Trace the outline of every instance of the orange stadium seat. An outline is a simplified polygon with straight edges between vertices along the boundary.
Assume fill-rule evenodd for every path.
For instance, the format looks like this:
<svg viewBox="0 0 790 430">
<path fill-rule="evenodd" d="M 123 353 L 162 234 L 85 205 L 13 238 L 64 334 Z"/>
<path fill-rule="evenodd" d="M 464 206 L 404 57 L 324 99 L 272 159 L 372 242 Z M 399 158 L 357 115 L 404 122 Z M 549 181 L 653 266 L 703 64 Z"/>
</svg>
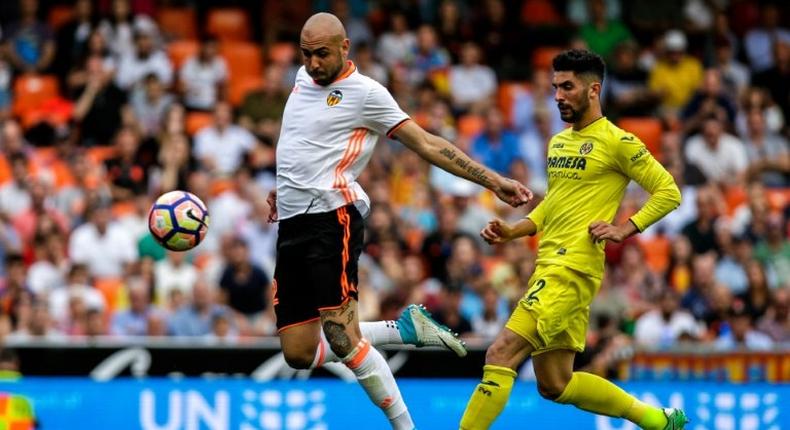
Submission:
<svg viewBox="0 0 790 430">
<path fill-rule="evenodd" d="M 88 159 L 92 164 L 96 165 L 101 164 L 106 160 L 111 158 L 115 156 L 116 152 L 116 148 L 113 146 L 96 146 L 88 149 L 86 155 Z"/>
<path fill-rule="evenodd" d="M 469 114 L 461 116 L 458 120 L 458 130 L 460 135 L 464 137 L 470 138 L 474 137 L 483 131 L 485 124 L 483 118 L 477 115 L 472 115 Z"/>
<path fill-rule="evenodd" d="M 184 7 L 163 7 L 158 10 L 156 19 L 161 31 L 167 39 L 197 39 L 197 21 L 195 12 L 192 8 Z"/>
<path fill-rule="evenodd" d="M 122 279 L 112 278 L 95 279 L 94 286 L 103 296 L 107 304 L 107 311 L 117 311 L 121 306 L 122 302 L 124 302 L 124 285 Z"/>
<path fill-rule="evenodd" d="M 647 147 L 656 159 L 661 160 L 661 142 L 663 131 L 661 121 L 655 118 L 647 117 L 624 117 L 619 120 L 617 125 L 624 130 L 633 134 L 639 138 Z"/>
<path fill-rule="evenodd" d="M 640 241 L 641 247 L 644 253 L 646 262 L 650 269 L 657 273 L 662 273 L 668 268 L 671 244 L 668 238 L 664 236 L 656 236 L 650 239 Z"/>
<path fill-rule="evenodd" d="M 783 188 L 770 188 L 766 189 L 766 193 L 768 202 L 771 209 L 775 211 L 783 211 L 790 203 L 790 187 Z"/>
<path fill-rule="evenodd" d="M 268 57 L 271 62 L 282 65 L 290 65 L 294 60 L 296 56 L 296 48 L 293 43 L 287 42 L 279 42 L 272 45 L 269 50 Z"/>
<path fill-rule="evenodd" d="M 203 128 L 212 124 L 213 120 L 213 116 L 211 113 L 197 112 L 192 112 L 187 114 L 186 119 L 186 130 L 188 135 L 192 136 L 196 133 Z"/>
<path fill-rule="evenodd" d="M 521 12 L 522 23 L 532 26 L 551 25 L 559 25 L 563 21 L 561 16 L 556 10 L 550 1 L 546 0 L 528 0 L 524 2 Z"/>
<path fill-rule="evenodd" d="M 72 6 L 66 5 L 55 5 L 50 8 L 47 19 L 47 22 L 52 30 L 55 31 L 59 29 L 63 25 L 69 22 L 74 16 L 74 11 Z"/>
<path fill-rule="evenodd" d="M 14 84 L 14 91 L 13 114 L 21 116 L 31 110 L 39 108 L 44 105 L 47 101 L 57 98 L 59 95 L 58 83 L 56 78 L 51 75 L 21 75 L 16 80 Z"/>
<path fill-rule="evenodd" d="M 513 122 L 513 107 L 516 96 L 521 92 L 528 90 L 528 84 L 525 82 L 511 81 L 505 81 L 499 84 L 497 97 L 498 105 L 504 116 L 507 124 L 510 126 Z"/>
<path fill-rule="evenodd" d="M 533 68 L 538 69 L 552 69 L 552 62 L 555 56 L 562 52 L 563 48 L 560 47 L 544 46 L 542 47 L 538 47 L 533 53 L 532 58 L 532 62 Z"/>
<path fill-rule="evenodd" d="M 174 69 L 179 69 L 189 58 L 198 54 L 200 47 L 199 43 L 195 40 L 178 40 L 170 43 L 167 48 L 169 58 L 173 64 Z"/>
<path fill-rule="evenodd" d="M 5 154 L 0 154 L 0 184 L 3 184 L 8 181 L 12 179 L 11 167 Z"/>
<path fill-rule="evenodd" d="M 246 41 L 250 39 L 249 28 L 250 28 L 249 19 L 245 11 L 239 8 L 217 8 L 209 11 L 207 17 L 207 23 L 206 27 L 209 33 L 215 36 L 221 41 Z"/>
<path fill-rule="evenodd" d="M 245 77 L 258 77 L 262 76 L 263 66 L 263 60 L 261 50 L 259 46 L 253 43 L 245 42 L 227 42 L 220 45 L 220 54 L 226 61 L 229 71 L 231 81 Z"/>
<path fill-rule="evenodd" d="M 263 87 L 264 82 L 261 76 L 247 76 L 236 79 L 231 79 L 228 90 L 228 101 L 235 107 L 240 106 L 244 99 L 244 98 L 248 93 Z"/>
</svg>

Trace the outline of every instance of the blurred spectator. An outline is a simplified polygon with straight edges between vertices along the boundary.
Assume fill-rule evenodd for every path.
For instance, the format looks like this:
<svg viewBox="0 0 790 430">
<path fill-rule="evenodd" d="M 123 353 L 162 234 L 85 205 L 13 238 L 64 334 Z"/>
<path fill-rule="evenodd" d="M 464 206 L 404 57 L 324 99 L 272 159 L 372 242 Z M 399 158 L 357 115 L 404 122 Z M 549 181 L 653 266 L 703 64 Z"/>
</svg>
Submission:
<svg viewBox="0 0 790 430">
<path fill-rule="evenodd" d="M 137 15 L 133 16 L 131 7 L 130 0 L 112 0 L 110 17 L 102 21 L 101 26 L 103 32 L 116 58 L 122 58 L 128 54 L 134 53 L 134 33 L 137 31 L 146 31 L 158 37 L 158 30 L 154 21 L 145 15 Z"/>
<path fill-rule="evenodd" d="M 211 111 L 217 101 L 225 99 L 227 93 L 228 71 L 226 62 L 218 53 L 218 41 L 213 38 L 207 38 L 202 41 L 198 55 L 188 59 L 181 68 L 179 75 L 179 82 L 181 91 L 184 95 L 184 104 L 190 110 Z"/>
<path fill-rule="evenodd" d="M 790 289 L 786 288 L 781 288 L 773 292 L 773 298 L 770 305 L 765 314 L 758 324 L 758 329 L 767 334 L 777 343 L 786 343 L 790 342 Z"/>
<path fill-rule="evenodd" d="M 34 239 L 33 249 L 34 253 L 34 263 L 29 267 L 27 276 L 29 287 L 33 293 L 40 297 L 63 285 L 64 279 L 69 267 L 69 262 L 66 252 L 66 244 L 65 237 L 60 234 L 51 234 L 47 236 L 41 235 L 37 235 Z"/>
<path fill-rule="evenodd" d="M 460 57 L 461 61 L 459 65 L 452 66 L 449 73 L 450 91 L 454 108 L 459 111 L 465 112 L 469 111 L 476 112 L 481 112 L 485 107 L 490 106 L 493 98 L 496 94 L 497 88 L 497 81 L 495 73 L 489 66 L 480 64 L 481 56 L 480 48 L 472 42 L 467 42 L 463 46 Z"/>
<path fill-rule="evenodd" d="M 42 226 L 50 227 L 52 232 L 67 235 L 69 228 L 68 221 L 65 216 L 56 209 L 52 203 L 53 186 L 47 181 L 35 178 L 28 180 L 30 190 L 31 204 L 27 209 L 17 214 L 12 220 L 15 229 L 26 248 L 26 252 L 32 251 L 31 245 L 36 234 L 49 234 L 49 231 L 42 231 Z"/>
<path fill-rule="evenodd" d="M 332 13 L 338 17 L 345 27 L 348 39 L 351 41 L 350 54 L 352 58 L 356 55 L 361 44 L 368 45 L 373 42 L 373 34 L 365 19 L 354 16 L 349 5 L 347 0 L 332 0 L 330 9 Z"/>
<path fill-rule="evenodd" d="M 10 24 L 2 34 L 6 45 L 5 50 L 11 63 L 18 72 L 45 73 L 51 65 L 55 55 L 55 43 L 52 32 L 48 25 L 38 20 L 39 0 L 19 0 L 20 10 L 20 20 Z"/>
<path fill-rule="evenodd" d="M 74 119 L 79 125 L 84 146 L 108 145 L 121 125 L 121 111 L 126 102 L 126 94 L 112 82 L 112 76 L 105 68 L 101 57 L 94 55 L 85 60 L 86 84 L 76 91 L 77 97 L 73 113 Z"/>
<path fill-rule="evenodd" d="M 461 304 L 463 295 L 461 291 L 460 287 L 443 287 L 441 291 L 439 304 L 439 308 L 433 312 L 433 316 L 436 321 L 444 325 L 463 339 L 473 332 L 472 324 L 461 314 Z"/>
<path fill-rule="evenodd" d="M 686 225 L 693 221 L 697 216 L 697 187 L 688 184 L 685 178 L 685 172 L 688 166 L 685 166 L 683 160 L 679 157 L 665 157 L 664 166 L 673 177 L 677 185 L 681 191 L 682 201 L 678 207 L 643 232 L 639 237 L 646 238 L 651 238 L 657 235 L 665 234 L 670 238 L 676 237 Z"/>
<path fill-rule="evenodd" d="M 683 109 L 681 113 L 684 133 L 688 135 L 698 132 L 707 118 L 714 116 L 723 124 L 732 124 L 735 118 L 736 110 L 735 101 L 722 85 L 721 73 L 719 69 L 712 68 L 705 71 L 701 88 L 695 92 L 688 104 Z"/>
<path fill-rule="evenodd" d="M 129 272 L 131 264 L 137 260 L 137 248 L 132 234 L 119 225 L 116 221 L 112 221 L 110 209 L 106 204 L 97 203 L 86 212 L 88 222 L 78 227 L 72 232 L 69 243 L 69 255 L 73 262 L 85 264 L 88 268 L 91 275 L 97 278 L 110 278 L 119 279 Z"/>
<path fill-rule="evenodd" d="M 704 254 L 712 250 L 718 251 L 716 240 L 715 225 L 720 214 L 719 207 L 720 207 L 719 198 L 715 189 L 711 187 L 697 188 L 696 202 L 697 208 L 697 218 L 688 224 L 682 229 L 681 233 L 689 239 L 695 254 Z"/>
<path fill-rule="evenodd" d="M 279 137 L 282 114 L 289 94 L 282 85 L 283 67 L 276 65 L 271 65 L 266 68 L 263 87 L 259 90 L 255 90 L 246 94 L 239 109 L 239 124 L 246 128 L 256 135 L 275 144 Z"/>
<path fill-rule="evenodd" d="M 203 336 L 207 335 L 212 331 L 213 319 L 216 315 L 227 312 L 227 309 L 215 302 L 215 290 L 202 279 L 197 279 L 194 283 L 188 296 L 191 298 L 190 302 L 176 311 L 169 319 L 169 330 L 172 335 L 179 336 Z"/>
<path fill-rule="evenodd" d="M 194 156 L 198 159 L 206 170 L 220 176 L 227 176 L 232 174 L 243 161 L 245 154 L 255 146 L 255 137 L 245 129 L 232 123 L 232 107 L 226 101 L 215 104 L 213 124 L 199 131 L 195 137 L 193 152 Z"/>
<path fill-rule="evenodd" d="M 618 328 L 618 320 L 608 315 L 602 315 L 594 323 L 599 329 L 588 337 L 584 352 L 578 354 L 574 362 L 574 368 L 608 378 L 617 378 L 619 370 L 624 363 L 633 357 L 634 351 L 631 338 Z"/>
<path fill-rule="evenodd" d="M 715 266 L 716 258 L 714 252 L 695 254 L 692 261 L 692 286 L 683 296 L 681 302 L 682 307 L 690 311 L 697 320 L 704 320 L 711 310 L 711 298 L 715 295 L 714 291 L 723 287 L 727 295 L 731 295 L 727 287 L 715 284 Z"/>
<path fill-rule="evenodd" d="M 213 343 L 235 343 L 238 339 L 238 334 L 232 325 L 231 318 L 228 312 L 220 312 L 213 315 L 211 319 L 211 332 L 206 336 L 206 340 Z"/>
<path fill-rule="evenodd" d="M 155 136 L 159 133 L 162 123 L 161 119 L 170 106 L 175 100 L 172 94 L 167 92 L 159 78 L 156 74 L 150 73 L 143 78 L 142 84 L 142 88 L 132 93 L 130 99 L 130 103 L 143 137 L 146 138 Z"/>
<path fill-rule="evenodd" d="M 756 246 L 754 250 L 754 255 L 757 260 L 773 272 L 776 277 L 775 283 L 771 283 L 773 288 L 790 286 L 790 241 L 785 233 L 785 221 L 782 215 L 774 213 L 768 216 L 767 221 L 767 234 L 764 240 L 760 241 Z"/>
<path fill-rule="evenodd" d="M 658 95 L 647 87 L 648 74 L 640 66 L 638 62 L 639 46 L 631 40 L 627 40 L 614 47 L 613 58 L 609 63 L 603 97 L 606 103 L 607 116 L 615 118 L 622 116 L 649 116 L 657 105 Z"/>
<path fill-rule="evenodd" d="M 775 60 L 773 66 L 761 72 L 754 75 L 752 81 L 755 86 L 765 88 L 770 94 L 773 99 L 782 111 L 785 121 L 790 120 L 790 40 L 776 42 L 774 46 L 773 52 Z"/>
<path fill-rule="evenodd" d="M 198 281 L 198 272 L 194 265 L 187 261 L 186 253 L 180 252 L 168 251 L 166 258 L 155 263 L 154 272 L 154 276 L 155 302 L 161 305 L 165 304 L 168 297 L 170 297 L 173 290 L 179 290 L 184 296 L 188 297 L 192 295 L 192 291 L 193 285 Z"/>
<path fill-rule="evenodd" d="M 590 50 L 600 55 L 606 60 L 610 60 L 613 52 L 618 45 L 625 41 L 632 39 L 632 35 L 626 25 L 620 20 L 609 18 L 606 8 L 607 6 L 605 0 L 591 0 L 588 2 L 590 21 L 581 26 L 579 33 L 581 37 L 585 42 Z"/>
<path fill-rule="evenodd" d="M 503 175 L 507 175 L 514 161 L 521 159 L 521 154 L 519 148 L 519 142 L 517 137 L 513 132 L 506 128 L 503 116 L 500 110 L 495 107 L 491 107 L 485 113 L 485 124 L 483 132 L 475 138 L 472 144 L 471 151 L 474 158 L 483 164 Z"/>
<path fill-rule="evenodd" d="M 628 14 L 628 20 L 631 24 L 633 29 L 636 33 L 648 36 L 652 36 L 660 33 L 670 28 L 678 28 L 684 24 L 684 5 L 687 0 L 643 0 L 629 5 L 625 10 Z"/>
<path fill-rule="evenodd" d="M 134 46 L 133 50 L 120 56 L 115 82 L 118 87 L 126 91 L 130 90 L 142 82 L 145 77 L 150 74 L 155 74 L 165 86 L 170 86 L 173 80 L 173 67 L 167 55 L 161 50 L 156 47 L 155 32 L 152 28 L 137 28 L 134 33 Z"/>
<path fill-rule="evenodd" d="M 368 43 L 364 42 L 356 45 L 352 44 L 352 47 L 356 46 L 354 60 L 356 66 L 360 73 L 373 79 L 386 87 L 388 84 L 389 78 L 387 69 L 375 60 L 373 56 L 373 51 Z"/>
<path fill-rule="evenodd" d="M 89 337 L 104 336 L 108 334 L 107 326 L 103 312 L 97 309 L 93 309 L 89 308 L 86 312 L 85 323 L 85 330 L 84 335 Z"/>
<path fill-rule="evenodd" d="M 277 228 L 267 221 L 270 213 L 270 209 L 265 197 L 266 193 L 262 193 L 254 198 L 252 206 L 252 210 L 249 215 L 241 224 L 237 226 L 239 235 L 243 239 L 249 244 L 251 257 L 254 264 L 260 267 L 267 273 L 273 273 L 275 264 L 277 233 Z"/>
<path fill-rule="evenodd" d="M 377 55 L 384 65 L 390 68 L 394 66 L 403 65 L 414 50 L 417 43 L 417 39 L 414 33 L 409 29 L 406 15 L 397 11 L 390 14 L 390 29 L 379 37 L 377 49 Z"/>
<path fill-rule="evenodd" d="M 506 59 L 511 53 L 516 51 L 520 39 L 518 35 L 520 23 L 520 14 L 515 11 L 508 11 L 503 0 L 486 0 L 477 5 L 476 19 L 473 23 L 475 40 L 485 54 L 488 64 L 499 73 L 503 67 Z"/>
<path fill-rule="evenodd" d="M 180 189 L 188 189 L 187 181 L 189 176 L 197 167 L 197 163 L 195 159 L 191 154 L 189 141 L 186 135 L 182 134 L 173 134 L 162 140 L 158 156 L 158 164 L 151 169 L 149 185 L 159 193 Z"/>
<path fill-rule="evenodd" d="M 547 112 L 550 117 L 550 128 L 552 136 L 565 128 L 565 124 L 560 117 L 554 97 L 554 91 L 552 85 L 552 80 L 550 72 L 544 69 L 533 70 L 532 78 L 529 87 L 529 91 L 519 91 L 514 98 L 512 109 L 513 111 L 512 123 L 515 130 L 521 133 L 534 132 L 538 131 L 535 122 L 536 112 L 540 111 Z"/>
<path fill-rule="evenodd" d="M 761 7 L 760 13 L 761 17 L 761 25 L 748 31 L 744 39 L 744 45 L 745 51 L 750 63 L 752 70 L 758 73 L 769 69 L 775 65 L 775 57 L 772 55 L 776 45 L 781 43 L 790 44 L 790 32 L 788 29 L 781 27 L 781 20 L 780 9 L 778 5 L 771 2 L 765 2 Z"/>
<path fill-rule="evenodd" d="M 463 43 L 471 38 L 472 30 L 457 1 L 453 0 L 442 0 L 439 4 L 437 21 L 435 26 L 442 45 L 448 49 L 453 58 L 458 58 L 461 51 L 461 47 Z"/>
<path fill-rule="evenodd" d="M 7 339 L 14 341 L 30 340 L 38 338 L 48 340 L 60 339 L 64 337 L 64 333 L 55 328 L 46 303 L 42 301 L 34 301 L 30 307 L 30 317 L 27 323 L 19 324 Z"/>
<path fill-rule="evenodd" d="M 753 242 L 755 242 L 765 236 L 765 226 L 763 221 L 767 218 L 768 211 L 770 210 L 765 188 L 761 182 L 753 181 L 748 184 L 747 190 L 747 199 L 746 203 L 739 206 L 735 211 L 731 218 L 733 234 L 744 237 Z"/>
<path fill-rule="evenodd" d="M 593 19 L 589 0 L 569 0 L 567 3 L 567 18 L 574 24 L 579 27 L 591 23 Z M 608 20 L 619 20 L 621 17 L 621 2 L 618 0 L 605 0 L 604 3 L 605 18 Z"/>
<path fill-rule="evenodd" d="M 68 161 L 73 182 L 60 188 L 54 198 L 54 204 L 57 209 L 69 218 L 71 229 L 84 222 L 84 212 L 89 201 L 94 201 L 110 202 L 112 197 L 110 187 L 104 182 L 99 180 L 99 168 L 91 163 L 85 151 L 75 151 Z"/>
<path fill-rule="evenodd" d="M 67 281 L 58 288 L 51 291 L 48 297 L 49 305 L 49 312 L 53 319 L 61 327 L 68 326 L 69 310 L 70 306 L 73 300 L 79 300 L 85 308 L 87 312 L 93 311 L 104 312 L 107 306 L 105 298 L 102 293 L 91 285 L 90 281 L 90 277 L 86 266 L 82 264 L 74 264 L 70 269 L 67 277 Z"/>
<path fill-rule="evenodd" d="M 126 288 L 128 292 L 129 309 L 115 313 L 111 323 L 110 334 L 123 337 L 132 336 L 142 336 L 147 335 L 149 327 L 149 316 L 157 310 L 150 304 L 150 297 L 148 285 L 133 279 L 127 282 Z"/>
<path fill-rule="evenodd" d="M 757 180 L 770 187 L 786 187 L 790 182 L 790 145 L 787 139 L 777 134 L 772 133 L 767 129 L 763 113 L 757 109 L 753 109 L 747 113 L 747 134 L 743 136 L 749 163 L 747 173 L 748 180 Z"/>
<path fill-rule="evenodd" d="M 12 225 L 7 221 L 7 217 L 0 211 L 0 261 L 4 261 L 7 255 L 20 253 L 22 245 L 18 235 Z M 6 268 L 4 264 L 0 264 L 0 278 L 4 277 L 6 273 Z"/>
<path fill-rule="evenodd" d="M 125 201 L 145 191 L 147 183 L 147 170 L 140 160 L 140 138 L 136 130 L 130 127 L 124 127 L 119 130 L 115 138 L 116 155 L 104 161 L 105 176 L 110 184 L 113 201 Z"/>
<path fill-rule="evenodd" d="M 447 266 L 447 262 L 451 254 L 453 240 L 461 234 L 458 228 L 458 219 L 459 215 L 456 208 L 450 205 L 440 205 L 437 209 L 438 228 L 432 233 L 425 237 L 421 247 L 421 252 L 427 260 L 430 276 L 437 279 L 444 284 L 448 282 Z"/>
<path fill-rule="evenodd" d="M 57 44 L 54 57 L 53 70 L 59 77 L 65 77 L 70 70 L 72 65 L 84 58 L 88 48 L 89 41 L 93 33 L 98 29 L 99 23 L 98 15 L 93 7 L 93 2 L 90 0 L 75 0 L 73 3 L 73 17 L 59 28 L 56 33 L 55 40 Z"/>
<path fill-rule="evenodd" d="M 507 318 L 502 316 L 498 310 L 499 300 L 499 296 L 495 289 L 489 287 L 482 292 L 483 309 L 482 313 L 475 316 L 471 321 L 471 325 L 475 336 L 479 337 L 483 340 L 489 342 L 493 341 L 505 325 Z"/>
<path fill-rule="evenodd" d="M 430 77 L 431 73 L 439 70 L 443 70 L 450 65 L 450 58 L 445 48 L 440 45 L 434 28 L 429 25 L 422 25 L 417 32 L 417 41 L 411 56 L 407 62 L 410 67 L 412 76 L 411 77 L 412 82 L 416 84 Z"/>
<path fill-rule="evenodd" d="M 681 337 L 699 339 L 703 332 L 703 328 L 688 311 L 680 308 L 680 302 L 678 294 L 671 290 L 666 290 L 659 296 L 658 308 L 648 312 L 639 317 L 635 325 L 634 339 L 637 344 L 645 348 L 665 349 L 672 348 Z"/>
<path fill-rule="evenodd" d="M 772 348 L 774 343 L 769 336 L 755 329 L 751 315 L 747 312 L 743 306 L 736 305 L 729 311 L 728 326 L 728 330 L 724 330 L 715 341 L 715 348 L 722 351 L 749 350 L 764 351 Z"/>
<path fill-rule="evenodd" d="M 10 65 L 6 62 L 4 58 L 0 57 L 0 121 L 5 120 L 9 115 L 12 102 L 12 71 Z"/>
<path fill-rule="evenodd" d="M 720 252 L 715 271 L 715 277 L 718 282 L 727 286 L 733 294 L 739 294 L 744 292 L 747 288 L 749 284 L 749 279 L 747 275 L 747 270 L 751 257 L 751 246 L 742 236 L 734 237 L 733 236 L 728 222 L 717 222 L 715 226 L 716 242 Z"/>
<path fill-rule="evenodd" d="M 759 261 L 751 260 L 746 265 L 748 280 L 748 286 L 747 290 L 737 295 L 735 299 L 751 317 L 754 322 L 763 316 L 769 306 L 771 296 L 765 271 Z"/>
<path fill-rule="evenodd" d="M 744 144 L 736 137 L 724 131 L 722 120 L 715 115 L 709 115 L 703 120 L 701 132 L 688 139 L 685 148 L 685 156 L 687 161 L 701 170 L 708 181 L 721 184 L 744 184 L 748 165 L 747 151 Z"/>
<path fill-rule="evenodd" d="M 14 217 L 28 210 L 31 204 L 31 199 L 29 187 L 28 161 L 24 153 L 17 152 L 8 154 L 7 159 L 10 165 L 11 175 L 11 179 L 0 187 L 0 212 L 10 217 Z M 18 129 L 19 126 L 14 122 L 8 121 L 3 125 L 4 135 L 8 129 Z"/>
<path fill-rule="evenodd" d="M 231 241 L 229 252 L 229 259 L 225 266 L 220 282 L 221 302 L 226 304 L 244 316 L 249 325 L 255 327 L 264 316 L 267 306 L 267 295 L 269 291 L 270 277 L 259 267 L 250 261 L 249 248 L 244 240 L 236 238 Z"/>
<path fill-rule="evenodd" d="M 20 318 L 25 318 L 24 312 L 30 308 L 22 308 L 23 303 L 29 305 L 34 297 L 27 284 L 26 277 L 27 276 L 23 257 L 18 254 L 9 254 L 5 256 L 4 264 L 6 274 L 0 287 L 0 314 L 9 316 L 11 320 L 12 325 L 16 326 Z"/>
<path fill-rule="evenodd" d="M 781 109 L 771 98 L 771 96 L 765 88 L 752 86 L 746 89 L 740 100 L 740 104 L 735 123 L 735 128 L 740 135 L 744 135 L 748 132 L 747 121 L 748 113 L 754 110 L 761 111 L 764 117 L 767 130 L 771 133 L 780 133 L 785 124 L 785 120 Z"/>
<path fill-rule="evenodd" d="M 534 128 L 527 129 L 519 138 L 519 151 L 526 166 L 529 177 L 528 187 L 532 190 L 539 193 L 544 193 L 547 187 L 546 164 L 546 160 L 548 149 L 548 143 L 553 136 L 550 112 L 542 107 L 534 111 Z"/>
<path fill-rule="evenodd" d="M 648 82 L 649 88 L 657 93 L 661 100 L 661 107 L 670 113 L 676 112 L 688 103 L 694 92 L 702 82 L 703 74 L 702 66 L 699 60 L 686 54 L 687 42 L 685 34 L 679 30 L 669 30 L 663 38 L 663 56 L 659 59 L 650 73 Z"/>
<path fill-rule="evenodd" d="M 721 72 L 723 83 L 726 93 L 732 96 L 740 96 L 746 89 L 751 81 L 749 68 L 735 59 L 735 48 L 732 41 L 725 37 L 715 39 L 715 65 Z"/>
</svg>

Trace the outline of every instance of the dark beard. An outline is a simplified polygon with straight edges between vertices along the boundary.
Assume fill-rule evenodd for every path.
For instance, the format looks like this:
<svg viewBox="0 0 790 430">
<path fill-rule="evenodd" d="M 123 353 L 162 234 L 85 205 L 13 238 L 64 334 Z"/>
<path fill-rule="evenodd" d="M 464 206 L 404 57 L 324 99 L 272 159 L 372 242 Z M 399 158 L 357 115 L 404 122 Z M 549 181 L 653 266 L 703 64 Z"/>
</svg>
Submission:
<svg viewBox="0 0 790 430">
<path fill-rule="evenodd" d="M 589 108 L 589 101 L 588 101 L 577 110 L 568 105 L 564 105 L 570 110 L 570 114 L 564 114 L 560 110 L 561 119 L 565 122 L 570 124 L 574 124 L 580 121 Z"/>
<path fill-rule="evenodd" d="M 321 79 L 311 76 L 317 84 L 322 85 L 320 86 L 325 86 L 329 85 L 335 81 L 342 71 L 344 63 L 342 63 L 337 69 L 329 73 L 327 77 Z"/>
</svg>

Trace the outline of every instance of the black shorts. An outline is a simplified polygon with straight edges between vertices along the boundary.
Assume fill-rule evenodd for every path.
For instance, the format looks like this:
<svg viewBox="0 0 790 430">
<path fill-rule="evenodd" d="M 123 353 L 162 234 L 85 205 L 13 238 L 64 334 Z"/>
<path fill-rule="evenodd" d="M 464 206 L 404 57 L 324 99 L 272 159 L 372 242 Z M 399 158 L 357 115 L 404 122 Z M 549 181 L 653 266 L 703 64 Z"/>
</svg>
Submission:
<svg viewBox="0 0 790 430">
<path fill-rule="evenodd" d="M 357 300 L 358 260 L 363 247 L 364 227 L 363 219 L 354 205 L 348 205 L 331 212 L 300 215 L 280 221 L 278 235 L 276 265 L 273 284 L 274 294 L 273 301 L 278 331 L 290 327 L 318 320 L 320 311 L 341 307 L 349 298 Z"/>
</svg>

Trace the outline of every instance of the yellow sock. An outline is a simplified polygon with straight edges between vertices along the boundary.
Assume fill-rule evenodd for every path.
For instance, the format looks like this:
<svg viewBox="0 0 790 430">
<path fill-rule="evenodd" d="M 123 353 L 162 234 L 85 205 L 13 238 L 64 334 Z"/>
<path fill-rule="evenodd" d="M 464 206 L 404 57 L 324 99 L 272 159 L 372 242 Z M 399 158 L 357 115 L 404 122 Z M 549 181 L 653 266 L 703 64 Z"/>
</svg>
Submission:
<svg viewBox="0 0 790 430">
<path fill-rule="evenodd" d="M 662 430 L 666 424 L 666 420 L 662 411 L 640 401 L 609 381 L 596 375 L 583 372 L 574 372 L 571 380 L 561 395 L 555 400 L 559 403 L 571 404 L 581 409 L 601 415 L 624 418 L 648 430 Z"/>
<path fill-rule="evenodd" d="M 487 430 L 503 409 L 508 400 L 517 373 L 509 368 L 491 365 L 486 365 L 481 383 L 477 385 L 473 394 L 469 401 L 461 421 L 460 430 Z"/>
</svg>

